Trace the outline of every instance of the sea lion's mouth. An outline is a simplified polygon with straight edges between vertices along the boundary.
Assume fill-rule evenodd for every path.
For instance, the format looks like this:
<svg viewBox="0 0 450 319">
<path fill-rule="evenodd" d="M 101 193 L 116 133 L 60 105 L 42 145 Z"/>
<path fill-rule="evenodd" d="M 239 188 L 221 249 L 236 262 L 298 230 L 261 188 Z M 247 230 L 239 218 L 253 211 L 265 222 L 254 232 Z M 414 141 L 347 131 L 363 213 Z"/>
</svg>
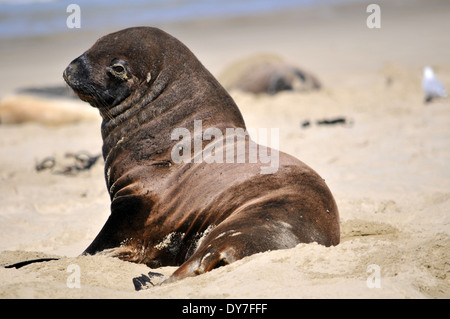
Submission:
<svg viewBox="0 0 450 319">
<path fill-rule="evenodd" d="M 95 94 L 89 94 L 89 92 L 96 92 L 94 91 L 96 90 L 87 88 L 84 84 L 79 81 L 76 76 L 73 75 L 72 64 L 65 69 L 63 73 L 63 77 L 65 81 L 67 84 L 81 100 L 87 102 L 91 105 L 95 107 L 97 107 L 97 102 L 95 98 L 94 97 Z"/>
<path fill-rule="evenodd" d="M 69 75 L 66 68 L 63 74 L 63 77 L 65 81 L 68 85 L 79 98 L 83 101 L 90 103 L 91 105 L 95 104 L 95 100 L 92 95 L 87 94 L 82 92 L 84 91 L 80 89 L 80 86 L 78 82 L 73 80 L 73 76 Z"/>
<path fill-rule="evenodd" d="M 75 90 L 74 89 L 75 94 L 83 101 L 87 102 L 93 106 L 96 105 L 96 101 L 92 96 L 84 94 Z"/>
</svg>

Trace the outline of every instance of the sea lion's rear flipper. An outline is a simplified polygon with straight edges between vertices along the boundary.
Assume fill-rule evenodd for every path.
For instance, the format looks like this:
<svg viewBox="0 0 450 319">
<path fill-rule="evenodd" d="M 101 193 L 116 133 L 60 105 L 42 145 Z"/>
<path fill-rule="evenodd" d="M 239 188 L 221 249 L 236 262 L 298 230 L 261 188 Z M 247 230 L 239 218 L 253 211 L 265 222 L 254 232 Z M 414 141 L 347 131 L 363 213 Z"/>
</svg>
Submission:
<svg viewBox="0 0 450 319">
<path fill-rule="evenodd" d="M 158 284 L 160 280 L 161 282 L 164 277 L 164 275 L 159 273 L 153 272 L 150 271 L 147 275 L 142 274 L 141 276 L 133 278 L 133 283 L 136 291 L 147 289 L 148 289 Z"/>
</svg>

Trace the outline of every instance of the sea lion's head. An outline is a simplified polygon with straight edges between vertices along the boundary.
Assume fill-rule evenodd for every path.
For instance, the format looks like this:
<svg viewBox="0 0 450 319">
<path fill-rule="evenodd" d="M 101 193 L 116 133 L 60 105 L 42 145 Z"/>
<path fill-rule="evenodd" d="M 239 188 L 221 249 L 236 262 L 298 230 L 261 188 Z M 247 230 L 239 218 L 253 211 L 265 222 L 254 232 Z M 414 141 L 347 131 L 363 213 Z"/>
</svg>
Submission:
<svg viewBox="0 0 450 319">
<path fill-rule="evenodd" d="M 162 70 L 170 69 L 171 61 L 177 53 L 177 59 L 182 58 L 180 54 L 189 54 L 187 48 L 180 50 L 183 46 L 174 38 L 159 29 L 147 27 L 134 27 L 109 34 L 101 38 L 87 51 L 70 63 L 63 73 L 64 79 L 81 100 L 85 101 L 107 113 L 109 109 L 121 104 L 128 99 L 134 103 L 142 96 L 148 93 L 154 98 L 159 92 L 149 92 L 150 88 L 154 85 L 156 91 L 161 91 L 170 77 L 166 75 L 161 77 L 160 74 Z M 159 81 L 155 82 L 159 77 Z"/>
<path fill-rule="evenodd" d="M 103 36 L 88 50 L 70 63 L 63 73 L 64 79 L 81 100 L 88 102 L 99 110 L 105 122 L 102 129 L 105 134 L 116 125 L 120 125 L 128 119 L 138 126 L 172 109 L 171 117 L 174 122 L 191 117 L 195 114 L 196 119 L 201 119 L 213 125 L 218 122 L 229 127 L 245 127 L 242 115 L 233 100 L 226 91 L 184 44 L 169 34 L 157 28 L 149 27 L 132 27 Z"/>
<path fill-rule="evenodd" d="M 69 66 L 64 70 L 63 76 L 68 85 L 71 87 L 81 100 L 88 102 L 93 106 L 98 108 L 107 107 L 111 107 L 119 104 L 131 94 L 138 80 L 131 65 L 121 58 L 109 58 L 107 54 L 99 60 L 93 59 L 87 52 L 82 55 L 71 62 Z M 107 62 L 108 58 L 111 61 Z"/>
</svg>

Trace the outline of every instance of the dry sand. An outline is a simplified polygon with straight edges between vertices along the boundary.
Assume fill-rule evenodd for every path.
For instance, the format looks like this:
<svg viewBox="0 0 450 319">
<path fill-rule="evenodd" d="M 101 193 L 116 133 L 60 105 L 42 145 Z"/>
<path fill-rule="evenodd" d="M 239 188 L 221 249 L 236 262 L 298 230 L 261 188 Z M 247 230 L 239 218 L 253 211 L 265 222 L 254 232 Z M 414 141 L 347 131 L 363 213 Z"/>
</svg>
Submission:
<svg viewBox="0 0 450 319">
<path fill-rule="evenodd" d="M 450 89 L 450 39 L 446 31 L 450 29 L 450 2 L 438 1 L 381 1 L 381 29 L 367 29 L 366 24 L 366 4 L 325 7 L 255 17 L 201 22 L 181 25 L 159 25 L 188 45 L 204 64 L 217 76 L 232 62 L 252 54 L 266 53 L 275 54 L 316 74 L 325 87 L 321 91 L 305 93 L 286 92 L 273 96 L 262 95 L 256 96 L 235 91 L 231 93 L 240 107 L 248 127 L 280 128 L 280 149 L 294 155 L 314 168 L 326 181 L 335 196 L 340 211 L 342 239 L 340 245 L 328 248 L 315 244 L 301 244 L 294 248 L 257 254 L 200 276 L 138 292 L 134 291 L 132 278 L 149 271 L 148 267 L 101 256 L 77 257 L 96 235 L 109 215 L 109 200 L 103 177 L 103 162 L 99 161 L 91 170 L 70 176 L 55 173 L 58 169 L 36 172 L 34 164 L 48 156 L 54 156 L 59 166 L 69 161 L 63 154 L 85 150 L 95 155 L 101 152 L 100 119 L 89 117 L 83 107 L 82 116 L 59 110 L 61 123 L 48 123 L 37 117 L 28 123 L 0 125 L 0 265 L 45 256 L 60 256 L 60 260 L 34 264 L 18 269 L 0 268 L 0 298 L 450 298 L 450 292 L 450 168 L 450 101 L 446 99 L 424 105 L 421 89 L 422 67 L 431 65 L 445 86 Z M 18 87 L 62 84 L 61 72 L 70 61 L 90 46 L 105 30 L 93 34 L 69 31 L 64 35 L 44 39 L 12 40 L 2 45 L 0 67 L 9 78 L 1 77 L 2 98 Z M 81 288 L 68 288 L 67 281 L 71 274 L 67 269 L 73 263 L 80 267 Z M 346 125 L 318 126 L 314 121 L 344 116 Z M 373 275 L 371 265 L 380 270 L 380 286 L 371 288 Z M 154 271 L 169 275 L 175 268 L 165 267 Z M 309 120 L 310 127 L 302 127 L 302 122 Z"/>
</svg>

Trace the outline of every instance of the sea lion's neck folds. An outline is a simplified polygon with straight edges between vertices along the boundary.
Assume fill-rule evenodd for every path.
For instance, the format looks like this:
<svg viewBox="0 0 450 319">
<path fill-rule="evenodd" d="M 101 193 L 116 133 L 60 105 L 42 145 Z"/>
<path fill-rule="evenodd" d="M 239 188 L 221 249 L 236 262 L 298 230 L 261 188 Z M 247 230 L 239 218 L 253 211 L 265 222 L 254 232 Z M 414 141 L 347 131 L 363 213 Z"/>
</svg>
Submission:
<svg viewBox="0 0 450 319">
<path fill-rule="evenodd" d="M 159 75 L 149 89 L 141 86 L 148 84 L 143 82 L 140 84 L 141 88 L 136 90 L 134 94 L 131 95 L 119 104 L 108 109 L 100 109 L 100 111 L 104 120 L 102 124 L 102 134 L 104 138 L 110 134 L 115 128 L 133 117 L 139 113 L 143 113 L 140 118 L 146 117 L 146 120 L 150 120 L 164 110 L 149 110 L 151 107 L 151 103 L 157 100 L 159 96 L 161 96 L 167 84 L 164 76 Z"/>
</svg>

